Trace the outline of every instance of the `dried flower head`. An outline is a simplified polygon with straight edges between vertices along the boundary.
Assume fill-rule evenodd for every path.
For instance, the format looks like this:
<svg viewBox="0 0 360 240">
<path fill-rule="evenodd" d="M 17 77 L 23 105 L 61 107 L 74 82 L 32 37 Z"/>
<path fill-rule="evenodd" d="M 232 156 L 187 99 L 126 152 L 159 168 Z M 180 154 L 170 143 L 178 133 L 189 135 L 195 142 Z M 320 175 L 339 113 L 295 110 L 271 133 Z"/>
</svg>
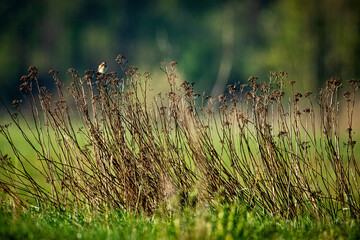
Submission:
<svg viewBox="0 0 360 240">
<path fill-rule="evenodd" d="M 349 91 L 345 91 L 343 94 L 344 98 L 348 99 L 350 96 L 350 92 Z"/>
<path fill-rule="evenodd" d="M 172 67 L 173 67 L 178 63 L 175 61 L 173 61 L 168 64 Z"/>
</svg>

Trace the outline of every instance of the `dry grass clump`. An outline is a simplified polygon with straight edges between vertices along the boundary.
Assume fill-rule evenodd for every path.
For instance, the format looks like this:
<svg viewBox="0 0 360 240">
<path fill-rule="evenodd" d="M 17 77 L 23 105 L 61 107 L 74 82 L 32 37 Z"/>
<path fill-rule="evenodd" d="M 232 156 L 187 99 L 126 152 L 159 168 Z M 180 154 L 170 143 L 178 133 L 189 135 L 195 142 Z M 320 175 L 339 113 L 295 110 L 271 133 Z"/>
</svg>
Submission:
<svg viewBox="0 0 360 240">
<path fill-rule="evenodd" d="M 121 74 L 114 72 L 102 74 L 89 70 L 81 77 L 74 68 L 69 70 L 72 81 L 68 90 L 74 101 L 69 103 L 56 71 L 50 70 L 57 90 L 56 100 L 45 88 L 39 85 L 36 67 L 30 67 L 29 74 L 21 78 L 20 90 L 24 95 L 31 118 L 27 117 L 18 100 L 12 101 L 17 112 L 13 113 L 7 108 L 15 126 L 20 130 L 25 140 L 36 153 L 37 159 L 29 159 L 21 153 L 21 146 L 14 146 L 7 125 L 2 125 L 0 130 L 11 146 L 18 163 L 1 153 L 1 175 L 0 186 L 13 200 L 16 205 L 26 205 L 25 199 L 33 199 L 39 205 L 48 204 L 60 209 L 89 207 L 105 211 L 110 206 L 128 211 L 143 211 L 150 214 L 176 195 L 180 205 L 211 204 L 219 196 L 229 202 L 239 199 L 252 208 L 259 208 L 271 214 L 291 218 L 304 211 L 318 218 L 329 217 L 349 217 L 360 218 L 359 189 L 360 171 L 355 155 L 356 144 L 352 127 L 356 96 L 360 84 L 360 80 L 348 80 L 345 85 L 352 91 L 344 91 L 343 98 L 347 112 L 348 126 L 339 126 L 339 105 L 343 83 L 339 78 L 326 81 L 326 87 L 316 94 L 295 92 L 294 82 L 290 82 L 291 93 L 288 102 L 285 98 L 284 86 L 288 84 L 286 72 L 272 72 L 268 83 L 260 82 L 254 77 L 250 77 L 247 84 L 228 85 L 228 92 L 216 98 L 193 93 L 193 83 L 185 82 L 179 83 L 174 62 L 162 65 L 162 69 L 168 80 L 170 91 L 149 99 L 150 73 L 140 74 L 137 68 L 127 65 L 126 57 L 119 55 L 116 60 L 121 68 Z M 29 172 L 29 167 L 45 180 L 46 184 L 37 181 Z M 71 107 L 77 110 L 77 115 L 71 114 Z"/>
</svg>

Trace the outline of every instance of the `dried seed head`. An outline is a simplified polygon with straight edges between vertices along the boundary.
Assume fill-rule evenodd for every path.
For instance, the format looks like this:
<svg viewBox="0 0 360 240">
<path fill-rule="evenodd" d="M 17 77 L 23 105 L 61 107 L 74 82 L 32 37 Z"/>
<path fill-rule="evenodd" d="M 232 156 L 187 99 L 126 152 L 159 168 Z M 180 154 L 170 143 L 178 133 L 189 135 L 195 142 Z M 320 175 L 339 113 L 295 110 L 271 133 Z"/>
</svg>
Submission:
<svg viewBox="0 0 360 240">
<path fill-rule="evenodd" d="M 279 74 L 281 77 L 287 77 L 288 73 L 283 71 L 280 71 Z"/>
<path fill-rule="evenodd" d="M 31 66 L 28 68 L 28 72 L 36 72 L 37 74 L 38 71 L 37 67 L 33 66 Z"/>
<path fill-rule="evenodd" d="M 192 96 L 195 100 L 196 99 L 201 95 L 197 93 L 194 94 L 193 92 Z"/>
<path fill-rule="evenodd" d="M 350 92 L 349 91 L 345 91 L 343 94 L 344 98 L 348 99 L 350 96 Z"/>
<path fill-rule="evenodd" d="M 26 75 L 23 75 L 20 79 L 20 81 L 26 81 L 30 78 Z"/>
<path fill-rule="evenodd" d="M 278 74 L 277 71 L 270 71 L 270 76 L 273 77 L 277 77 Z"/>
<path fill-rule="evenodd" d="M 90 75 L 94 74 L 94 70 L 85 70 L 84 74 L 85 72 L 85 75 Z"/>
<path fill-rule="evenodd" d="M 349 144 L 353 149 L 354 145 L 355 147 L 356 141 L 350 141 Z"/>
<path fill-rule="evenodd" d="M 31 91 L 31 82 L 29 85 L 29 82 L 24 82 L 20 84 L 19 89 L 21 92 L 24 91 L 28 90 Z"/>
<path fill-rule="evenodd" d="M 150 78 L 151 77 L 151 73 L 149 72 L 144 72 L 144 76 L 147 78 Z"/>
<path fill-rule="evenodd" d="M 173 61 L 168 64 L 172 67 L 173 67 L 178 63 L 175 61 Z"/>
<path fill-rule="evenodd" d="M 311 109 L 307 108 L 306 107 L 303 111 L 303 112 L 308 113 L 312 112 L 311 111 Z"/>
<path fill-rule="evenodd" d="M 127 58 L 123 55 L 120 54 L 116 57 L 115 61 L 118 62 L 119 62 L 126 59 Z"/>
<path fill-rule="evenodd" d="M 226 100 L 226 95 L 225 94 L 221 94 L 220 96 L 219 94 L 218 100 L 219 98 L 219 102 L 225 102 Z"/>
<path fill-rule="evenodd" d="M 216 99 L 209 96 L 209 102 L 210 104 L 214 104 L 215 100 Z"/>
<path fill-rule="evenodd" d="M 247 80 L 250 82 L 254 82 L 259 78 L 252 76 Z"/>
<path fill-rule="evenodd" d="M 355 86 L 360 84 L 360 80 L 356 79 L 349 79 L 351 80 L 347 80 L 347 83 L 353 86 Z M 356 86 L 358 87 L 360 86 Z"/>
<path fill-rule="evenodd" d="M 280 94 L 279 90 L 273 90 L 272 93 L 272 95 L 276 97 L 279 96 L 279 92 Z"/>
<path fill-rule="evenodd" d="M 331 90 L 332 89 L 333 89 L 340 86 L 342 82 L 342 79 L 338 78 L 331 78 L 331 79 L 326 81 L 326 88 Z"/>
<path fill-rule="evenodd" d="M 19 103 L 22 103 L 22 100 L 13 100 L 12 103 L 13 106 L 16 107 L 17 107 Z"/>
<path fill-rule="evenodd" d="M 244 88 L 249 86 L 249 84 L 243 84 L 241 85 L 240 86 L 241 90 L 245 89 Z"/>
<path fill-rule="evenodd" d="M 245 92 L 245 96 L 248 101 L 254 101 L 254 97 L 252 93 L 251 92 L 247 92 L 246 94 Z"/>
</svg>

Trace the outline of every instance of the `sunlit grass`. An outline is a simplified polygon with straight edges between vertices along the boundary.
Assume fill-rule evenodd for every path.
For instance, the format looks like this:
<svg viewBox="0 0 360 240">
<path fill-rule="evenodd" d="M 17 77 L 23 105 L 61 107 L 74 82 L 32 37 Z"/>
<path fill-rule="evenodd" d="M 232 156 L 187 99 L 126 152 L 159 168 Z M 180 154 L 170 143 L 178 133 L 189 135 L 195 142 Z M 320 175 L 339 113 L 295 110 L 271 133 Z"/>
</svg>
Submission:
<svg viewBox="0 0 360 240">
<path fill-rule="evenodd" d="M 157 213 L 150 217 L 142 214 L 136 214 L 132 212 L 125 212 L 112 209 L 107 213 L 94 213 L 90 211 L 68 211 L 62 212 L 54 210 L 38 208 L 34 207 L 24 211 L 13 211 L 8 205 L 3 203 L 0 207 L 0 238 L 5 239 L 133 239 L 337 239 L 341 238 L 348 239 L 358 239 L 360 235 L 358 222 L 351 220 L 334 223 L 323 221 L 315 221 L 308 216 L 304 215 L 297 220 L 285 220 L 281 218 L 264 215 L 256 210 L 249 212 L 245 206 L 238 203 L 217 205 L 213 208 L 200 208 L 196 209 L 186 208 L 169 216 Z"/>
</svg>

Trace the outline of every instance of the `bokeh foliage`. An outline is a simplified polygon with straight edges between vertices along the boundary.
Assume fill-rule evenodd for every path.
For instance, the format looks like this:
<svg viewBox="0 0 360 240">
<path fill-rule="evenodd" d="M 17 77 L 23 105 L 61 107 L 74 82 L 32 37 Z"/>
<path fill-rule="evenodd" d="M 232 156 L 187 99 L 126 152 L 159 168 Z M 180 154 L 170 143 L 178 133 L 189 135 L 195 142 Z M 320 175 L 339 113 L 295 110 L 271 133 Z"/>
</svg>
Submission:
<svg viewBox="0 0 360 240">
<path fill-rule="evenodd" d="M 174 60 L 179 62 L 179 69 L 185 79 L 197 83 L 195 89 L 200 92 L 204 91 L 210 93 L 217 80 L 217 93 L 222 92 L 227 83 L 243 81 L 252 75 L 265 77 L 269 70 L 284 70 L 306 90 L 315 90 L 326 80 L 333 76 L 348 78 L 358 78 L 360 74 L 358 63 L 360 56 L 360 2 L 355 0 L 246 0 L 240 1 L 200 0 L 196 1 L 167 0 L 141 1 L 127 0 L 115 1 L 109 0 L 37 1 L 13 0 L 0 3 L 0 94 L 5 98 L 14 97 L 19 80 L 30 65 L 38 65 L 42 81 L 49 79 L 47 73 L 50 68 L 60 70 L 64 78 L 68 68 L 74 67 L 82 71 L 88 69 L 96 69 L 98 64 L 104 60 L 108 62 L 110 70 L 118 70 L 114 59 L 118 53 L 125 54 L 133 65 L 139 66 L 142 71 L 154 71 L 159 69 L 160 62 Z"/>
</svg>

